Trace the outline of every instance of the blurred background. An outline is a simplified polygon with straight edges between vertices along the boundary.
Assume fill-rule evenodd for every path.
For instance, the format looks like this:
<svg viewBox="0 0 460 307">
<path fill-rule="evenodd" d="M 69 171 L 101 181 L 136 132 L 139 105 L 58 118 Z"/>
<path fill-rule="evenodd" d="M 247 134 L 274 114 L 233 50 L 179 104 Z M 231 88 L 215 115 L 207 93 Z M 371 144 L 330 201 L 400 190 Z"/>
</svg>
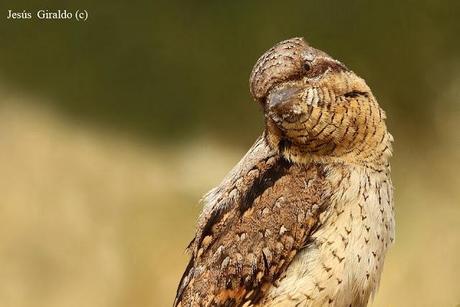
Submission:
<svg viewBox="0 0 460 307">
<path fill-rule="evenodd" d="M 192 236 L 200 207 L 198 201 L 205 192 L 216 185 L 252 144 L 263 128 L 263 117 L 248 93 L 248 76 L 257 58 L 277 41 L 302 35 L 313 45 L 328 52 L 366 79 L 388 116 L 388 125 L 395 139 L 392 167 L 396 190 L 397 224 L 396 243 L 388 254 L 380 289 L 372 306 L 458 306 L 460 302 L 460 42 L 459 1 L 237 1 L 90 1 L 15 1 L 0 3 L 0 248 L 0 306 L 49 307 L 170 306 L 187 259 L 185 248 Z M 19 11 L 86 9 L 90 15 L 87 22 L 48 20 L 7 20 L 8 9 Z"/>
</svg>

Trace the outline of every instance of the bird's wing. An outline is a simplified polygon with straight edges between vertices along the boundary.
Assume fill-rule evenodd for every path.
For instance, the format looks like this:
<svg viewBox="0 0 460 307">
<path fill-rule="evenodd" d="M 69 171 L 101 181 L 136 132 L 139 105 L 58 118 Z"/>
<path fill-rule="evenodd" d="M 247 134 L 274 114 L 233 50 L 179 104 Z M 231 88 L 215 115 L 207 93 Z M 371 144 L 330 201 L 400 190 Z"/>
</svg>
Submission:
<svg viewBox="0 0 460 307">
<path fill-rule="evenodd" d="M 318 221 L 319 215 L 327 203 L 329 191 L 322 166 L 314 164 L 303 166 L 292 164 L 270 150 L 262 137 L 218 188 L 212 191 L 205 199 L 205 207 L 200 219 L 196 236 L 189 247 L 192 253 L 192 257 L 179 285 L 174 306 L 237 306 L 247 303 L 257 303 L 267 291 L 281 277 L 296 254 L 307 242 Z"/>
</svg>

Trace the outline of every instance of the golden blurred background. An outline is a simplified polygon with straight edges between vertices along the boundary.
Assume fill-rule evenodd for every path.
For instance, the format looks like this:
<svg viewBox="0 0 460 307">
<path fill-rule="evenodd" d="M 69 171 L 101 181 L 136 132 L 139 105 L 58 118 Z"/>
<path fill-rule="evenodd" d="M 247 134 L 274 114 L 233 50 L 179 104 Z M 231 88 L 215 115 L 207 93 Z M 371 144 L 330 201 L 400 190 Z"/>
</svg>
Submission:
<svg viewBox="0 0 460 307">
<path fill-rule="evenodd" d="M 0 70 L 0 306 L 37 307 L 171 306 L 176 286 L 187 261 L 185 248 L 193 235 L 195 222 L 200 210 L 199 199 L 208 190 L 217 184 L 257 138 L 263 126 L 262 115 L 250 98 L 247 84 L 250 71 L 258 56 L 276 42 L 294 36 L 304 36 L 313 45 L 341 60 L 367 80 L 388 115 L 389 128 L 395 138 L 395 153 L 392 162 L 397 212 L 397 242 L 388 253 L 380 289 L 372 306 L 460 306 L 460 76 L 460 1 L 267 1 L 197 2 L 175 1 L 139 1 L 130 3 L 77 1 L 71 2 L 18 0 L 0 4 L 1 27 Z M 40 9 L 86 9 L 90 15 L 87 22 L 66 21 L 6 20 L 8 9 L 33 11 Z"/>
</svg>

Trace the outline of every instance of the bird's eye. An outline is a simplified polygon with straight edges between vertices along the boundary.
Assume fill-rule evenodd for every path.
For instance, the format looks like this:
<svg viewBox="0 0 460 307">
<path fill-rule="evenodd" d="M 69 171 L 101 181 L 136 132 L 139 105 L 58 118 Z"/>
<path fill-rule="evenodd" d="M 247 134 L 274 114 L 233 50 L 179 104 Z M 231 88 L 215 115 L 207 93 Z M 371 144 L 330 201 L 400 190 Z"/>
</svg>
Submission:
<svg viewBox="0 0 460 307">
<path fill-rule="evenodd" d="M 303 68 L 307 73 L 311 68 L 311 64 L 308 62 L 304 62 L 303 64 Z"/>
</svg>

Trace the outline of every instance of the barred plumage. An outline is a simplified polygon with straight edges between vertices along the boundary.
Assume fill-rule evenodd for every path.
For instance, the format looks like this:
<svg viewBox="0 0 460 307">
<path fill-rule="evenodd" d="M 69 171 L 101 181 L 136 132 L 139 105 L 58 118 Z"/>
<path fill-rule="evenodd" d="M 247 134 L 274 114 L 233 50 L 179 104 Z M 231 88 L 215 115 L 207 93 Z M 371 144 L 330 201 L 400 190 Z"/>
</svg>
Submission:
<svg viewBox="0 0 460 307">
<path fill-rule="evenodd" d="M 366 306 L 371 296 L 377 289 L 387 248 L 394 239 L 393 201 L 389 162 L 392 138 L 386 128 L 384 114 L 366 83 L 341 63 L 323 52 L 311 47 L 301 38 L 294 38 L 275 45 L 258 60 L 251 74 L 250 87 L 254 99 L 263 107 L 265 118 L 265 131 L 248 153 L 221 183 L 204 197 L 204 209 L 199 219 L 196 236 L 189 247 L 192 257 L 180 283 L 174 306 Z"/>
</svg>

